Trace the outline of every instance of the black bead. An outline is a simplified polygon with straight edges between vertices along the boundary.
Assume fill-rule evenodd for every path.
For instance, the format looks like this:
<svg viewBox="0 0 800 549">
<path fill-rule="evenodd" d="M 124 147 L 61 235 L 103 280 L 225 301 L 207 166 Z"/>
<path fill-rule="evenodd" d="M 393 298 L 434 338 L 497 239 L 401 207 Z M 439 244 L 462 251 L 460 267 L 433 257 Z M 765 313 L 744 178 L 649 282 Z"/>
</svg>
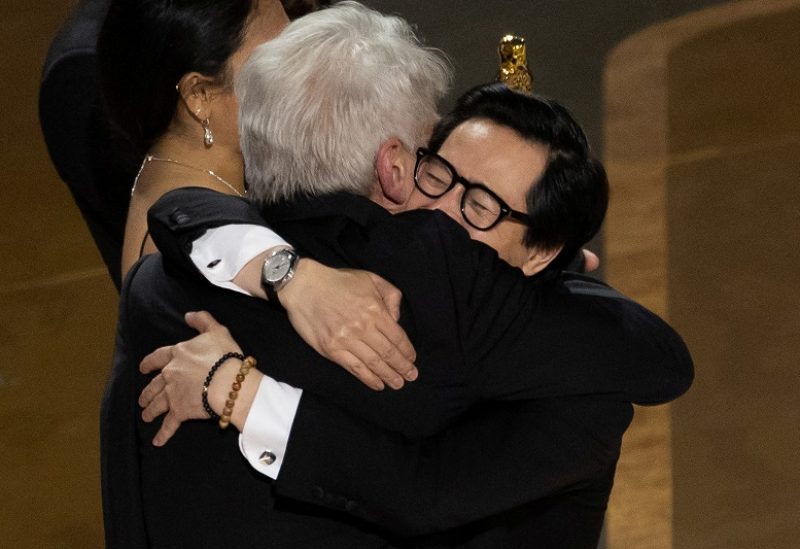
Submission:
<svg viewBox="0 0 800 549">
<path fill-rule="evenodd" d="M 203 385 L 202 402 L 204 409 L 212 420 L 219 420 L 219 415 L 214 412 L 209 403 L 207 393 L 212 379 L 218 368 L 226 361 L 232 358 L 235 358 L 242 361 L 246 358 L 241 353 L 233 352 L 229 352 L 222 355 L 212 366 Z"/>
</svg>

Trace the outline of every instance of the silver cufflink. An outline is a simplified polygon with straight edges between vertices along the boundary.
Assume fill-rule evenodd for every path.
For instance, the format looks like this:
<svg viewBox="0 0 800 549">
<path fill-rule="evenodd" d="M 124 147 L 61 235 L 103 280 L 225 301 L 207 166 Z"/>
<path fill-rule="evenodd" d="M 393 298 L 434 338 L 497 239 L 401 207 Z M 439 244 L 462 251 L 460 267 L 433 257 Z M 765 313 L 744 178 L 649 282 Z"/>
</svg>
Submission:
<svg viewBox="0 0 800 549">
<path fill-rule="evenodd" d="M 274 463 L 276 459 L 275 454 L 270 451 L 264 451 L 259 458 L 259 462 L 264 465 L 270 465 Z"/>
</svg>

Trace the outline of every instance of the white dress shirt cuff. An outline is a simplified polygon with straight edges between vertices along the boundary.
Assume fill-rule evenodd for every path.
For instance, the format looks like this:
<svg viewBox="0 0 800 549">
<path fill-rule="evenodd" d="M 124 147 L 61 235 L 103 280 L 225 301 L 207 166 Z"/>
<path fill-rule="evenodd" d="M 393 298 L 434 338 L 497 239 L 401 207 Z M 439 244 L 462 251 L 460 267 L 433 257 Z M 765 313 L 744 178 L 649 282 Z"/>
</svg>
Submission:
<svg viewBox="0 0 800 549">
<path fill-rule="evenodd" d="M 302 394 L 302 390 L 277 381 L 265 375 L 262 379 L 245 422 L 244 428 L 239 437 L 240 450 L 251 466 L 261 473 L 273 479 L 277 479 L 286 450 L 291 429 Z"/>
<path fill-rule="evenodd" d="M 193 242 L 190 257 L 196 267 L 207 280 L 216 286 L 249 294 L 231 281 L 247 263 L 263 252 L 276 246 L 288 246 L 287 242 L 271 230 L 263 226 L 244 224 L 231 224 L 207 230 L 205 234 Z"/>
</svg>

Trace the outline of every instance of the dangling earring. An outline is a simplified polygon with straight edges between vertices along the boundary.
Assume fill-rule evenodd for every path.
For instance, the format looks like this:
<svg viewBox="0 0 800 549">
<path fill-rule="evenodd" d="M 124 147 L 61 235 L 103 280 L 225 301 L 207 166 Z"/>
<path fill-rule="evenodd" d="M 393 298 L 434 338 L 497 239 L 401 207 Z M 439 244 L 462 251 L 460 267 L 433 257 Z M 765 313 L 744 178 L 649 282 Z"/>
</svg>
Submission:
<svg viewBox="0 0 800 549">
<path fill-rule="evenodd" d="M 214 137 L 210 129 L 209 119 L 205 118 L 201 123 L 204 130 L 204 143 L 207 148 L 212 146 L 214 143 Z"/>
</svg>

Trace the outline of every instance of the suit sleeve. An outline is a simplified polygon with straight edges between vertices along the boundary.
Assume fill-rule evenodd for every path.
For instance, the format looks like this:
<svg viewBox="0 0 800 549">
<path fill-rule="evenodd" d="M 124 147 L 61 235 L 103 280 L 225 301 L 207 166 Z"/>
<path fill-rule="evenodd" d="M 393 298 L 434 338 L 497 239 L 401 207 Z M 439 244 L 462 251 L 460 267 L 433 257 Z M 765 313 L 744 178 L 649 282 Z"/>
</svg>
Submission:
<svg viewBox="0 0 800 549">
<path fill-rule="evenodd" d="M 442 213 L 416 211 L 396 216 L 388 224 L 373 226 L 370 237 L 354 243 L 350 254 L 381 258 L 370 267 L 403 290 L 407 303 L 404 327 L 410 335 L 416 334 L 430 341 L 450 342 L 456 337 L 460 344 L 447 349 L 440 345 L 418 345 L 418 366 L 428 381 L 433 377 L 431 392 L 423 389 L 421 383 L 380 400 L 390 400 L 385 410 L 408 409 L 407 417 L 420 420 L 401 430 L 412 435 L 436 432 L 475 403 L 486 400 L 513 400 L 591 394 L 643 404 L 657 404 L 674 399 L 688 389 L 693 377 L 692 360 L 680 336 L 658 316 L 609 288 L 598 294 L 575 294 L 558 282 L 528 278 L 497 257 L 495 250 L 471 240 L 465 231 Z M 231 223 L 266 224 L 257 209 L 244 200 L 202 189 L 179 189 L 166 194 L 149 212 L 151 234 L 160 250 L 190 276 L 200 277 L 188 257 L 191 244 L 205 229 Z M 434 413 L 418 414 L 421 396 Z M 446 391 L 447 397 L 436 400 L 433 389 Z M 347 395 L 334 403 L 345 407 Z M 355 406 L 369 413 L 370 406 Z"/>
<path fill-rule="evenodd" d="M 161 197 L 148 212 L 148 227 L 151 237 L 159 251 L 176 267 L 184 274 L 195 280 L 205 280 L 195 267 L 190 258 L 192 242 L 204 234 L 208 229 L 231 224 L 247 224 L 268 226 L 256 207 L 244 199 L 219 193 L 208 189 L 185 187 L 170 191 Z"/>
<path fill-rule="evenodd" d="M 587 397 L 578 397 L 492 404 L 464 417 L 444 432 L 422 439 L 410 439 L 378 429 L 339 410 L 310 395 L 304 395 L 295 420 L 284 464 L 275 486 L 277 495 L 331 508 L 377 524 L 391 532 L 405 537 L 425 534 L 469 523 L 575 487 L 615 466 L 622 436 L 632 417 L 631 404 Z"/>
<path fill-rule="evenodd" d="M 583 288 L 571 289 L 560 280 L 529 278 L 499 259 L 495 251 L 470 239 L 465 232 L 441 214 L 434 217 L 437 238 L 442 242 L 440 250 L 451 284 L 453 301 L 459 314 L 456 320 L 465 359 L 471 369 L 468 382 L 474 391 L 474 399 L 522 399 L 591 394 L 642 404 L 659 404 L 675 399 L 688 389 L 693 379 L 693 363 L 682 338 L 657 315 L 605 285 L 585 279 Z"/>
</svg>

